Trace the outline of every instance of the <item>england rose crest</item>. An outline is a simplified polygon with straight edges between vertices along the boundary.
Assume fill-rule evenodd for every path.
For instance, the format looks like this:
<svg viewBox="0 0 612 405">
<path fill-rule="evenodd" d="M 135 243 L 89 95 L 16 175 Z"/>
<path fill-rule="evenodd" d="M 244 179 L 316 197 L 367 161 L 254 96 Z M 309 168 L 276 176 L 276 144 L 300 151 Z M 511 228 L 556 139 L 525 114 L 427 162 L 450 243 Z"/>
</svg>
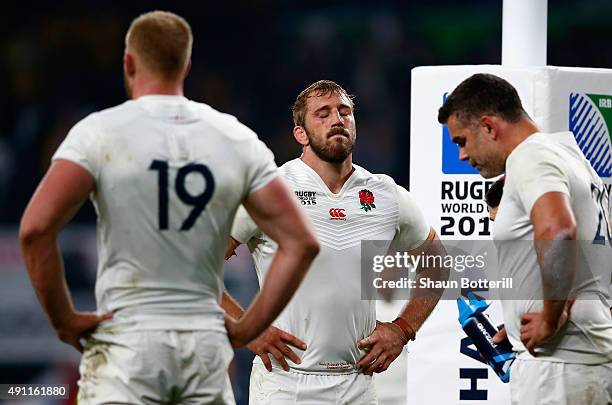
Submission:
<svg viewBox="0 0 612 405">
<path fill-rule="evenodd" d="M 364 190 L 359 191 L 359 197 L 361 205 L 361 209 L 362 209 L 367 212 L 368 212 L 372 209 L 376 208 L 374 201 L 375 200 L 374 196 L 372 192 L 366 189 L 362 189 Z"/>
</svg>

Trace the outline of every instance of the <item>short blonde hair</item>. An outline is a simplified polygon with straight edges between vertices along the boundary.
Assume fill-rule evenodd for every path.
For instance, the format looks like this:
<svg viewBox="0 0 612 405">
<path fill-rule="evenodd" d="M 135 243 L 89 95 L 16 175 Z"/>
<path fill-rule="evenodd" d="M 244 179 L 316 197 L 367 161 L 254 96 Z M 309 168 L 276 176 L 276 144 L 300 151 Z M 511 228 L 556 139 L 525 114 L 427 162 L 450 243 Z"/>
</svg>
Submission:
<svg viewBox="0 0 612 405">
<path fill-rule="evenodd" d="M 132 21 L 126 36 L 126 49 L 137 55 L 146 66 L 154 73 L 158 74 L 164 79 L 170 80 L 175 79 L 182 73 L 187 66 L 191 57 L 193 38 L 191 28 L 185 19 L 171 12 L 159 11 L 153 11 L 141 15 Z"/>
<path fill-rule="evenodd" d="M 354 95 L 347 94 L 346 90 L 336 83 L 329 80 L 320 80 L 313 83 L 302 91 L 300 92 L 295 101 L 292 108 L 293 121 L 295 126 L 305 126 L 305 119 L 307 107 L 307 100 L 311 97 L 318 97 L 335 93 L 348 99 L 352 109 L 354 106 Z"/>
</svg>

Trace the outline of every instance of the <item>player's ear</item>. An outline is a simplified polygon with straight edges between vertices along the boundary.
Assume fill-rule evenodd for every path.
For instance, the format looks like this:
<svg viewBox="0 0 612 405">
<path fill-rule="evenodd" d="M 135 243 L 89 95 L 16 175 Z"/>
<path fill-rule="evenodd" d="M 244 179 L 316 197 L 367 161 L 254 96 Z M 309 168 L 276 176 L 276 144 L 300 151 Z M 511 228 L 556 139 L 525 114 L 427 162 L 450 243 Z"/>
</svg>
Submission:
<svg viewBox="0 0 612 405">
<path fill-rule="evenodd" d="M 135 62 L 133 55 L 130 54 L 126 52 L 123 57 L 123 61 L 124 69 L 125 72 L 128 77 L 133 77 L 135 73 L 136 69 Z"/>
<path fill-rule="evenodd" d="M 185 79 L 188 75 L 190 71 L 192 66 L 192 62 L 190 58 L 183 72 L 183 79 Z"/>
<path fill-rule="evenodd" d="M 480 118 L 480 124 L 483 128 L 485 133 L 493 139 L 497 139 L 498 134 L 499 122 L 499 118 L 495 116 L 489 115 L 485 115 Z"/>
<path fill-rule="evenodd" d="M 307 146 L 309 143 L 308 137 L 305 130 L 302 126 L 295 126 L 293 129 L 293 135 L 297 142 L 303 146 Z"/>
</svg>

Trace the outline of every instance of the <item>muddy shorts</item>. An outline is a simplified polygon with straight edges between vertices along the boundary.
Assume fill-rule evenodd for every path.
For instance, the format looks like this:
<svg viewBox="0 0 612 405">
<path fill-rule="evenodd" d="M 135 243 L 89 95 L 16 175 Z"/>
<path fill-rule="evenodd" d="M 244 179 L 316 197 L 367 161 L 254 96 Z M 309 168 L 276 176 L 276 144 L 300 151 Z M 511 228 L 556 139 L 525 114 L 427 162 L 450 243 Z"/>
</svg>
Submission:
<svg viewBox="0 0 612 405">
<path fill-rule="evenodd" d="M 94 334 L 86 344 L 79 369 L 80 373 L 78 400 L 78 404 L 158 404 L 163 403 L 186 404 L 235 404 L 230 382 L 227 373 L 228 366 L 233 356 L 233 351 L 226 335 L 222 333 L 205 331 L 160 331 L 125 332 L 120 334 Z"/>
</svg>

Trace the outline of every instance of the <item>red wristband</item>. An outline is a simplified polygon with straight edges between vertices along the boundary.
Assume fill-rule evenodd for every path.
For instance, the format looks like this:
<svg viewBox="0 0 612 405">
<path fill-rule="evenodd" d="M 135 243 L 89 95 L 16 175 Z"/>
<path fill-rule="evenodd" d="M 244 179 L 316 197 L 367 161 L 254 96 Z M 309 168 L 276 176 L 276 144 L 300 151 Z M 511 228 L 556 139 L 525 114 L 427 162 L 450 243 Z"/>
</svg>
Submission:
<svg viewBox="0 0 612 405">
<path fill-rule="evenodd" d="M 392 323 L 398 325 L 405 335 L 407 340 L 415 340 L 416 335 L 416 331 L 414 329 L 405 319 L 401 317 L 397 317 Z"/>
</svg>

